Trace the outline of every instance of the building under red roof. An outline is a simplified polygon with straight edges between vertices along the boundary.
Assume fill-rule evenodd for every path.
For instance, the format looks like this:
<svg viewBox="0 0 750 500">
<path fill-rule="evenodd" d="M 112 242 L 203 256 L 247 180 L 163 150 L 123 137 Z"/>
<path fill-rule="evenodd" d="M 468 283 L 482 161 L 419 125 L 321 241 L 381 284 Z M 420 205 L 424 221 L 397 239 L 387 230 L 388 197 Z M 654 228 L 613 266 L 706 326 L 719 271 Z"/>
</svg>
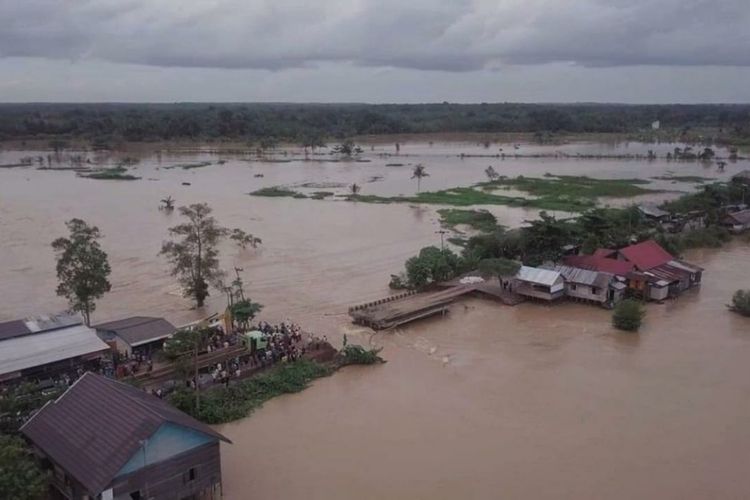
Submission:
<svg viewBox="0 0 750 500">
<path fill-rule="evenodd" d="M 661 247 L 659 244 L 652 240 L 648 240 L 643 242 L 620 249 L 618 254 L 627 261 L 633 264 L 639 271 L 646 271 L 655 267 L 661 266 L 669 262 L 674 260 L 674 257 Z"/>
<path fill-rule="evenodd" d="M 609 273 L 621 276 L 625 276 L 630 272 L 634 270 L 634 265 L 628 262 L 594 255 L 572 255 L 563 258 L 563 263 L 569 266 L 596 271 Z"/>
</svg>

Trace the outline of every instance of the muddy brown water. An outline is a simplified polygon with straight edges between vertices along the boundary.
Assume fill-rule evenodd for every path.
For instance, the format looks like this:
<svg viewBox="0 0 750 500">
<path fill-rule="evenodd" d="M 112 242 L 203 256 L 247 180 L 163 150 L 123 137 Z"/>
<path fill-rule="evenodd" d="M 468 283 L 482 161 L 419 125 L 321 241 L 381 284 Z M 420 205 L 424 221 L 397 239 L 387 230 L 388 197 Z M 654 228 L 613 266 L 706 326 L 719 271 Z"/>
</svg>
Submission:
<svg viewBox="0 0 750 500">
<path fill-rule="evenodd" d="M 222 447 L 226 498 L 746 498 L 750 493 L 745 464 L 750 460 L 750 321 L 725 311 L 733 290 L 750 287 L 750 246 L 738 242 L 723 249 L 691 252 L 688 259 L 706 268 L 702 289 L 663 305 L 650 305 L 643 332 L 632 336 L 612 331 L 609 312 L 580 304 L 502 306 L 478 299 L 457 303 L 445 319 L 431 319 L 391 333 L 376 334 L 351 326 L 345 313 L 347 306 L 387 295 L 388 274 L 400 271 L 403 261 L 423 245 L 439 243 L 436 208 L 250 197 L 244 194 L 263 185 L 361 182 L 373 194 L 413 193 L 408 167 L 385 167 L 392 159 L 377 156 L 393 147 L 380 143 L 367 163 L 253 162 L 225 154 L 226 164 L 191 170 L 162 168 L 169 165 L 219 158 L 211 154 L 141 153 L 140 182 L 109 182 L 76 178 L 72 171 L 40 171 L 30 168 L 0 170 L 0 321 L 65 308 L 65 301 L 55 296 L 54 259 L 48 243 L 64 232 L 64 220 L 79 216 L 100 227 L 113 269 L 113 289 L 98 305 L 95 322 L 135 314 L 162 315 L 179 324 L 218 310 L 225 301 L 216 292 L 203 312 L 191 310 L 157 252 L 167 230 L 179 217 L 157 211 L 158 199 L 172 194 L 179 204 L 208 201 L 222 224 L 247 230 L 264 239 L 261 249 L 240 250 L 228 244 L 222 248 L 223 267 L 242 266 L 250 295 L 266 305 L 263 316 L 272 321 L 290 318 L 334 340 L 346 332 L 356 342 L 383 346 L 387 365 L 349 369 L 313 384 L 306 392 L 274 399 L 249 418 L 219 427 L 235 444 Z M 435 189 L 480 181 L 488 163 L 505 175 L 563 173 L 622 178 L 676 174 L 725 177 L 747 165 L 731 163 L 724 174 L 699 164 L 617 161 L 456 159 L 458 152 L 481 153 L 482 146 L 470 143 L 406 144 L 400 149 L 407 163 L 425 162 L 431 174 L 422 189 Z M 492 206 L 501 223 L 512 226 L 536 215 L 535 211 Z M 2 151 L 0 165 L 30 153 Z M 631 144 L 616 150 L 642 152 L 651 146 Z M 612 145 L 588 145 L 586 152 L 612 149 Z M 103 156 L 94 161 L 114 163 L 117 159 Z"/>
</svg>

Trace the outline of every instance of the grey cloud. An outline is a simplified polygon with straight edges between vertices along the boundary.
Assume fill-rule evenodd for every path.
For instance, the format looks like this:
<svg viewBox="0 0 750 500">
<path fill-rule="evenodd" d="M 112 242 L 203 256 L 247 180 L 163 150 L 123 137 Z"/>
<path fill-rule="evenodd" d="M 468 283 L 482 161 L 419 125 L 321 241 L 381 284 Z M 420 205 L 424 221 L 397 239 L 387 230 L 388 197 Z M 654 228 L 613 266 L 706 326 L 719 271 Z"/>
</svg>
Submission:
<svg viewBox="0 0 750 500">
<path fill-rule="evenodd" d="M 216 0 L 212 2 L 180 0 L 0 0 L 0 19 L 5 20 L 0 33 L 0 57 L 31 57 L 78 60 L 95 60 L 166 67 L 191 67 L 277 70 L 330 62 L 456 72 L 491 68 L 506 64 L 535 64 L 568 62 L 584 66 L 673 65 L 685 66 L 702 65 L 750 66 L 750 4 L 745 0 L 323 0 Z"/>
</svg>

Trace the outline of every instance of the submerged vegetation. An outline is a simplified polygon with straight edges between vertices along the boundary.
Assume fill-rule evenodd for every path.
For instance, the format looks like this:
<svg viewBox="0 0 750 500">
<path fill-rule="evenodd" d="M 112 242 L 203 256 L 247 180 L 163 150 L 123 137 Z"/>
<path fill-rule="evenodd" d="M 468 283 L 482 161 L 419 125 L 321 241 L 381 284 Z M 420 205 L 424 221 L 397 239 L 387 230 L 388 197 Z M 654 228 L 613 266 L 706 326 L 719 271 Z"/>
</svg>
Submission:
<svg viewBox="0 0 750 500">
<path fill-rule="evenodd" d="M 306 388 L 314 379 L 330 375 L 333 371 L 332 367 L 312 361 L 301 360 L 296 362 L 274 367 L 267 372 L 229 386 L 202 392 L 200 406 L 196 406 L 193 392 L 182 388 L 170 396 L 170 402 L 179 409 L 206 423 L 213 424 L 223 423 L 243 418 L 272 398 L 282 394 L 299 392 Z"/>
<path fill-rule="evenodd" d="M 737 290 L 734 294 L 732 298 L 732 304 L 728 307 L 733 311 L 744 316 L 750 317 L 750 290 Z"/>
<path fill-rule="evenodd" d="M 362 346 L 347 344 L 331 363 L 322 363 L 305 359 L 279 365 L 250 378 L 225 387 L 219 387 L 202 392 L 199 405 L 192 391 L 182 387 L 170 395 L 170 402 L 179 409 L 208 424 L 220 424 L 246 417 L 265 402 L 279 395 L 299 392 L 307 388 L 313 380 L 330 375 L 341 367 L 355 364 L 370 365 L 385 362 L 379 355 L 380 349 L 367 349 Z"/>
<path fill-rule="evenodd" d="M 465 225 L 477 230 L 484 232 L 489 232 L 494 230 L 497 226 L 497 219 L 493 214 L 485 210 L 440 209 L 436 212 L 441 216 L 441 225 L 446 228 L 453 229 L 458 225 Z"/>
<path fill-rule="evenodd" d="M 493 181 L 482 182 L 468 187 L 457 187 L 443 190 L 427 192 L 419 192 L 411 196 L 395 196 L 391 197 L 351 193 L 344 197 L 344 200 L 373 203 L 405 203 L 432 204 L 456 206 L 491 205 L 505 205 L 574 212 L 581 212 L 595 207 L 599 197 L 631 197 L 660 191 L 641 187 L 649 181 L 637 179 L 596 179 L 584 176 L 554 176 L 549 174 L 543 178 L 534 178 L 521 176 L 514 178 L 502 177 Z M 249 194 L 256 196 L 307 198 L 305 194 L 280 186 L 259 189 Z M 528 193 L 531 197 L 503 194 L 503 190 L 512 189 Z"/>
<path fill-rule="evenodd" d="M 116 167 L 103 169 L 87 173 L 78 173 L 79 177 L 101 180 L 138 180 L 142 178 L 131 174 L 127 174 L 127 168 L 120 166 Z"/>
<path fill-rule="evenodd" d="M 614 310 L 612 318 L 613 325 L 617 328 L 624 331 L 635 332 L 639 329 L 646 314 L 645 309 L 640 301 L 633 299 L 625 299 L 617 304 Z"/>
</svg>

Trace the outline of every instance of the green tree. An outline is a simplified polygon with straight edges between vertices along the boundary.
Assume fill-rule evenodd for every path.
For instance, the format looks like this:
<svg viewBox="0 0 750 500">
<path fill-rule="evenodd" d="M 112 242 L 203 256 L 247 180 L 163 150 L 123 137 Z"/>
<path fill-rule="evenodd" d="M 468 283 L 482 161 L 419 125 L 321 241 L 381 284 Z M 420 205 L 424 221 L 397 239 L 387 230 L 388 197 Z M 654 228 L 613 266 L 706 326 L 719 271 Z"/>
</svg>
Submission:
<svg viewBox="0 0 750 500">
<path fill-rule="evenodd" d="M 441 250 L 433 246 L 422 248 L 418 255 L 407 260 L 405 265 L 406 271 L 406 278 L 410 288 L 418 289 L 423 288 L 431 283 L 444 281 L 452 279 L 459 271 L 461 267 L 461 259 L 453 252 L 449 249 L 445 249 Z"/>
<path fill-rule="evenodd" d="M 56 270 L 59 283 L 56 291 L 59 296 L 63 296 L 67 298 L 72 309 L 81 313 L 87 326 L 89 326 L 91 314 L 95 309 L 95 301 L 112 288 L 107 278 L 111 272 L 107 255 L 101 248 L 98 242 L 101 236 L 97 227 L 89 225 L 81 219 L 72 219 L 66 223 L 70 234 L 68 238 L 60 237 L 52 242 L 52 247 L 56 254 L 57 260 Z"/>
<path fill-rule="evenodd" d="M 486 277 L 497 277 L 501 285 L 503 284 L 505 279 L 516 275 L 521 267 L 520 263 L 512 260 L 501 258 L 493 258 L 491 259 L 486 259 L 479 262 L 478 269 L 481 274 Z"/>
<path fill-rule="evenodd" d="M 420 192 L 421 184 L 421 179 L 430 175 L 426 170 L 426 167 L 421 163 L 416 165 L 413 169 L 412 174 L 412 179 L 417 179 L 417 192 Z"/>
<path fill-rule="evenodd" d="M 547 261 L 556 261 L 562 256 L 562 248 L 573 241 L 571 225 L 564 221 L 557 220 L 554 216 L 550 216 L 542 210 L 539 215 L 539 219 L 531 221 L 528 227 L 522 228 L 522 239 L 524 262 L 534 266 Z"/>
<path fill-rule="evenodd" d="M 241 299 L 233 304 L 230 308 L 233 320 L 239 324 L 241 328 L 245 329 L 245 330 L 249 328 L 250 321 L 262 310 L 263 305 L 253 302 L 249 299 Z"/>
<path fill-rule="evenodd" d="M 732 304 L 729 306 L 731 310 L 740 314 L 744 316 L 750 317 L 750 290 L 737 290 L 734 294 L 732 298 Z"/>
<path fill-rule="evenodd" d="M 640 301 L 633 299 L 627 299 L 618 303 L 614 311 L 612 319 L 614 327 L 626 331 L 636 331 L 640 328 L 642 321 L 646 314 L 645 309 Z"/>
<path fill-rule="evenodd" d="M 200 392 L 198 356 L 207 349 L 208 342 L 214 332 L 211 328 L 186 328 L 177 331 L 164 345 L 164 354 L 167 359 L 175 363 L 178 372 L 180 372 L 187 378 L 192 374 L 195 384 L 195 388 L 194 392 L 196 409 L 200 409 Z"/>
<path fill-rule="evenodd" d="M 222 238 L 227 234 L 227 230 L 219 225 L 212 215 L 212 210 L 205 202 L 179 208 L 180 214 L 187 218 L 187 222 L 180 224 L 169 229 L 170 236 L 180 238 L 176 241 L 168 241 L 163 243 L 160 254 L 167 256 L 172 268 L 171 272 L 173 276 L 177 276 L 186 297 L 191 297 L 195 300 L 198 307 L 202 307 L 209 294 L 209 283 L 215 282 L 224 275 L 219 268 L 218 251 L 217 247 Z"/>
<path fill-rule="evenodd" d="M 44 498 L 47 488 L 47 481 L 45 475 L 39 467 L 30 451 L 21 438 L 8 435 L 0 435 L 0 490 L 4 498 L 16 500 L 39 500 Z"/>
</svg>

